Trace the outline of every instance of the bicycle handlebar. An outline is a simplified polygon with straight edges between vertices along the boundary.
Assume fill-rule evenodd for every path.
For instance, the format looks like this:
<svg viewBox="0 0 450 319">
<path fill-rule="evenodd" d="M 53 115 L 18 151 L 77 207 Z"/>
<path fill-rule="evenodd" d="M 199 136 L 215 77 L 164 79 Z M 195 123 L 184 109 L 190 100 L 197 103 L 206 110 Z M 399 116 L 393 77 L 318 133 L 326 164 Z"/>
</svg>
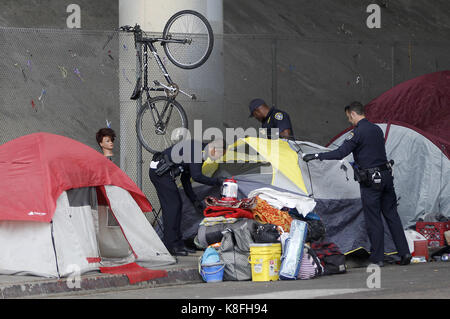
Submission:
<svg viewBox="0 0 450 319">
<path fill-rule="evenodd" d="M 119 29 L 122 31 L 128 32 L 132 32 L 136 33 L 142 31 L 139 25 L 137 24 L 133 27 L 129 25 L 125 25 L 120 27 Z"/>
</svg>

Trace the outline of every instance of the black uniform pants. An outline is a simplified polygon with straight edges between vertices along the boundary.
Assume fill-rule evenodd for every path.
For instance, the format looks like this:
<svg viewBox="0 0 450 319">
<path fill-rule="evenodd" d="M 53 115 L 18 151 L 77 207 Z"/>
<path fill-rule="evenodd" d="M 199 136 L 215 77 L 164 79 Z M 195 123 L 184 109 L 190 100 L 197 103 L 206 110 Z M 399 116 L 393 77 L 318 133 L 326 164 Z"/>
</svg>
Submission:
<svg viewBox="0 0 450 319">
<path fill-rule="evenodd" d="M 182 247 L 184 244 L 182 240 L 181 227 L 182 205 L 182 201 L 175 180 L 169 173 L 159 176 L 155 174 L 154 169 L 150 168 L 149 175 L 151 181 L 155 187 L 162 210 L 163 218 L 163 242 L 168 250 L 171 250 L 177 247 Z"/>
<path fill-rule="evenodd" d="M 361 185 L 361 196 L 366 225 L 371 246 L 371 253 L 370 260 L 373 262 L 383 261 L 384 257 L 384 229 L 381 214 L 383 214 L 391 234 L 398 253 L 401 257 L 409 252 L 409 248 L 401 221 L 397 211 L 397 199 L 394 187 L 392 173 L 388 170 L 380 171 L 382 180 L 379 188 L 373 185 L 369 187 Z"/>
</svg>

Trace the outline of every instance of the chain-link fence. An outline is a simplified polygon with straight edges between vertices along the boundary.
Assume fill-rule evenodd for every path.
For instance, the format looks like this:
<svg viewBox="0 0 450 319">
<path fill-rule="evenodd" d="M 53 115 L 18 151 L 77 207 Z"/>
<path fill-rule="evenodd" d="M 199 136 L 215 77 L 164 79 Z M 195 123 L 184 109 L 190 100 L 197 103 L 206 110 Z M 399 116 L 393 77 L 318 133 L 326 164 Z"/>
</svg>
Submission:
<svg viewBox="0 0 450 319">
<path fill-rule="evenodd" d="M 334 136 L 348 126 L 342 107 L 354 99 L 366 103 L 397 84 L 420 75 L 450 68 L 449 43 L 434 43 L 430 41 L 378 42 L 340 41 L 269 35 L 215 35 L 213 54 L 204 65 L 195 70 L 182 70 L 170 63 L 160 45 L 156 46 L 163 62 L 175 83 L 183 90 L 198 97 L 194 101 L 179 93 L 177 99 L 187 113 L 190 132 L 194 133 L 194 120 L 201 120 L 201 131 L 213 126 L 220 129 L 258 127 L 259 123 L 248 117 L 248 103 L 252 98 L 259 97 L 289 113 L 296 138 L 324 145 Z M 109 123 L 118 135 L 115 151 L 121 167 L 143 190 L 156 210 L 160 208 L 156 193 L 148 177 L 148 170 L 152 155 L 140 147 L 136 135 L 136 116 L 140 102 L 130 100 L 140 68 L 136 53 L 133 35 L 128 33 L 62 30 L 1 28 L 0 33 L 0 111 L 1 117 L 0 144 L 32 132 L 44 131 L 67 136 L 98 149 L 95 139 L 95 132 Z M 157 80 L 166 83 L 153 57 L 149 56 L 149 81 Z M 147 218 L 154 224 L 153 213 Z"/>
<path fill-rule="evenodd" d="M 119 100 L 118 63 L 118 34 L 107 32 L 50 30 L 46 29 L 22 29 L 0 28 L 0 99 L 1 111 L 0 142 L 3 143 L 26 134 L 42 131 L 68 136 L 97 149 L 95 134 L 98 129 L 107 125 L 106 121 L 111 122 L 114 129 L 119 127 Z"/>
</svg>

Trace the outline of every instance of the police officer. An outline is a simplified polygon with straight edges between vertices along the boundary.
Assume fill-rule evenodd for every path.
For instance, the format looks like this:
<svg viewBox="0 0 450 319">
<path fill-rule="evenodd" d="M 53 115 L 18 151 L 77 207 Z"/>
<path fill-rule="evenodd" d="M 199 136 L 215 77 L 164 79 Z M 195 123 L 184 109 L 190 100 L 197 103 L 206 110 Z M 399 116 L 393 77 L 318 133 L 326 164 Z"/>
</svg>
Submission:
<svg viewBox="0 0 450 319">
<path fill-rule="evenodd" d="M 411 256 L 400 218 L 397 211 L 397 200 L 393 180 L 391 164 L 387 162 L 384 135 L 380 128 L 366 119 L 364 115 L 364 106 L 359 102 L 354 102 L 344 108 L 349 121 L 354 127 L 349 136 L 339 148 L 333 151 L 316 154 L 306 154 L 302 157 L 306 162 L 317 159 L 322 160 L 341 160 L 352 152 L 355 162 L 354 166 L 355 177 L 360 183 L 361 196 L 366 225 L 371 246 L 371 252 L 370 261 L 380 266 L 384 266 L 384 230 L 380 210 L 386 221 L 398 252 L 401 258 L 399 264 L 406 265 L 410 263 Z"/>
<path fill-rule="evenodd" d="M 264 100 L 258 98 L 252 100 L 249 105 L 250 117 L 254 117 L 262 123 L 262 128 L 267 129 L 267 137 L 272 139 L 271 132 L 271 128 L 277 128 L 279 131 L 279 136 L 282 138 L 293 138 L 293 132 L 291 123 L 289 115 L 285 112 L 275 108 L 271 108 L 266 104 Z"/>
<path fill-rule="evenodd" d="M 186 194 L 197 210 L 203 212 L 203 205 L 194 192 L 190 181 L 192 176 L 193 181 L 212 186 L 221 186 L 223 182 L 224 178 L 214 178 L 208 177 L 202 174 L 202 164 L 208 157 L 214 160 L 219 159 L 225 152 L 226 149 L 224 140 L 217 140 L 207 144 L 193 140 L 183 140 L 163 151 L 154 155 L 150 165 L 149 174 L 150 179 L 155 187 L 160 203 L 162 209 L 163 219 L 163 241 L 168 250 L 172 255 L 179 256 L 185 256 L 189 253 L 195 253 L 195 250 L 187 248 L 182 240 L 181 227 L 182 201 L 175 180 L 177 176 L 181 175 L 181 183 Z"/>
</svg>

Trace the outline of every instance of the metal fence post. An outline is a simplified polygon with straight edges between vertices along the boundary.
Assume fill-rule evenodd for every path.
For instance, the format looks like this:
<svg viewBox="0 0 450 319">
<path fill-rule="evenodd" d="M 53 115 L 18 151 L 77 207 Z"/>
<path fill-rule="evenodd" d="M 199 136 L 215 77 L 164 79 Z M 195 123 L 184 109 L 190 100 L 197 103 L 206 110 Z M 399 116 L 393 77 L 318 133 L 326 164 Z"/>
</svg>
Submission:
<svg viewBox="0 0 450 319">
<path fill-rule="evenodd" d="M 142 190 L 142 168 L 143 164 L 142 155 L 142 146 L 138 138 L 136 140 L 136 163 L 137 167 L 136 176 L 136 182 L 138 187 Z M 136 47 L 136 82 L 138 79 L 142 74 L 142 63 L 141 59 L 142 55 L 142 46 L 143 45 L 139 44 Z M 142 96 L 140 96 L 138 100 L 136 102 L 136 116 L 139 112 L 140 107 L 142 104 Z"/>
</svg>

